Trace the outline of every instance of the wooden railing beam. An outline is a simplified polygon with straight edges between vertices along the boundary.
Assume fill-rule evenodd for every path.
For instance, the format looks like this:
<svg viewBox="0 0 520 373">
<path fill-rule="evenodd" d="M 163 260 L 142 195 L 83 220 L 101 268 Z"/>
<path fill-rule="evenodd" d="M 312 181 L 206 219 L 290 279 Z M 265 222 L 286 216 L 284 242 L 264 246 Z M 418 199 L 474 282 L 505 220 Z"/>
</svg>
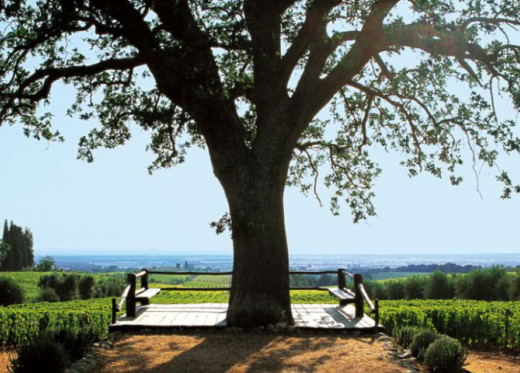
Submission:
<svg viewBox="0 0 520 373">
<path fill-rule="evenodd" d="M 362 275 L 360 274 L 354 274 L 354 281 L 355 303 L 355 317 L 363 317 L 364 315 L 364 301 L 363 296 L 361 292 L 361 289 L 360 284 L 362 284 Z"/>
<path fill-rule="evenodd" d="M 149 273 L 148 269 L 144 269 L 140 272 L 145 272 L 145 274 L 141 276 L 141 287 L 147 290 L 149 287 Z"/>
<path fill-rule="evenodd" d="M 130 285 L 129 291 L 128 295 L 126 299 L 126 316 L 129 317 L 135 317 L 136 315 L 136 301 L 135 297 L 136 287 L 136 274 L 128 274 L 127 279 Z"/>
</svg>

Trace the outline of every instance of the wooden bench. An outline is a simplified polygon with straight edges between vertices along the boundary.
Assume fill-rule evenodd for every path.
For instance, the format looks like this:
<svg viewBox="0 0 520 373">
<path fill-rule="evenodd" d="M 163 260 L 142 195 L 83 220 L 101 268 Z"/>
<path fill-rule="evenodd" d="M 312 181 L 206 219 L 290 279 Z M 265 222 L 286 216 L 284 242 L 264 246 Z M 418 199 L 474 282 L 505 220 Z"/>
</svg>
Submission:
<svg viewBox="0 0 520 373">
<path fill-rule="evenodd" d="M 148 269 L 144 269 L 136 274 L 128 274 L 127 279 L 129 285 L 127 286 L 128 290 L 125 289 L 125 291 L 121 299 L 120 304 L 122 307 L 123 298 L 126 298 L 126 315 L 129 317 L 136 317 L 136 303 L 140 303 L 142 305 L 149 305 L 152 297 L 160 293 L 161 289 L 157 288 L 149 288 L 148 283 Z M 140 277 L 141 287 L 137 290 L 137 280 Z"/>
<path fill-rule="evenodd" d="M 142 305 L 146 305 L 150 304 L 150 298 L 160 293 L 161 289 L 157 288 L 152 288 L 144 289 L 146 288 L 142 288 L 138 290 L 137 290 L 135 294 L 135 300 L 136 302 L 140 302 Z"/>
<path fill-rule="evenodd" d="M 338 299 L 340 303 L 340 305 L 344 305 L 355 302 L 355 295 L 351 290 L 344 288 L 345 289 L 333 288 L 329 288 L 328 291 L 330 295 Z"/>
</svg>

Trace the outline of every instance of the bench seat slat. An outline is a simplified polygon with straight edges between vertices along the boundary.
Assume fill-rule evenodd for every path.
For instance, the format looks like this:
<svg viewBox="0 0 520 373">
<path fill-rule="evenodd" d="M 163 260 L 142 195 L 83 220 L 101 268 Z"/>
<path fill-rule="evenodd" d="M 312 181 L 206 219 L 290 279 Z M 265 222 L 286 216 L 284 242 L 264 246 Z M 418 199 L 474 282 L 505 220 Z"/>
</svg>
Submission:
<svg viewBox="0 0 520 373">
<path fill-rule="evenodd" d="M 328 290 L 330 295 L 331 295 L 341 300 L 354 300 L 355 296 L 351 291 L 347 289 L 343 290 L 338 288 L 329 288 Z"/>
<path fill-rule="evenodd" d="M 160 289 L 158 288 L 150 288 L 138 294 L 136 294 L 136 301 L 139 301 L 144 299 L 148 299 L 148 300 L 152 297 L 156 295 L 160 292 Z"/>
</svg>

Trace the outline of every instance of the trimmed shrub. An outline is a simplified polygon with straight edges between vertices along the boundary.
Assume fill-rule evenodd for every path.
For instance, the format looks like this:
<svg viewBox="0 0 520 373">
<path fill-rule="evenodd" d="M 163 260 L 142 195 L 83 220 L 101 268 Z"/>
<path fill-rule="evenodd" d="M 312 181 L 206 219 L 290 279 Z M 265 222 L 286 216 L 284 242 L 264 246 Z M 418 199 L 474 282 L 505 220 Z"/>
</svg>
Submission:
<svg viewBox="0 0 520 373">
<path fill-rule="evenodd" d="M 25 298 L 23 288 L 10 278 L 4 277 L 0 277 L 0 306 L 6 306 L 14 304 L 19 304 L 23 303 Z"/>
<path fill-rule="evenodd" d="M 83 299 L 88 299 L 92 298 L 94 291 L 94 284 L 95 282 L 93 277 L 91 276 L 85 276 L 80 279 L 78 283 L 80 298 Z"/>
<path fill-rule="evenodd" d="M 37 298 L 39 302 L 57 302 L 59 301 L 59 297 L 54 289 L 50 288 L 45 288 L 40 291 L 38 298 Z"/>
<path fill-rule="evenodd" d="M 514 278 L 509 276 L 505 268 L 497 266 L 492 266 L 494 267 L 482 269 L 482 268 L 474 270 L 459 279 L 456 283 L 456 294 L 459 298 L 481 300 L 508 300 L 510 297 L 511 287 L 514 286 Z"/>
<path fill-rule="evenodd" d="M 511 280 L 510 295 L 509 293 L 510 300 L 520 300 L 520 273 L 515 273 L 517 274 L 513 275 Z"/>
<path fill-rule="evenodd" d="M 367 291 L 370 296 L 371 299 L 388 299 L 388 295 L 386 289 L 386 287 L 384 283 L 379 281 L 368 281 L 364 283 L 364 284 Z"/>
<path fill-rule="evenodd" d="M 392 280 L 386 282 L 386 289 L 388 297 L 388 299 L 397 300 L 401 299 L 405 299 L 406 296 L 405 287 L 404 281 L 400 280 Z"/>
<path fill-rule="evenodd" d="M 98 279 L 97 284 L 97 292 L 96 296 L 101 297 L 105 297 L 114 296 L 119 297 L 123 291 L 126 285 L 126 279 L 122 276 L 113 276 L 109 278 L 104 278 Z"/>
<path fill-rule="evenodd" d="M 454 294 L 454 290 L 453 285 L 450 280 L 448 276 L 444 273 L 440 272 L 435 272 L 430 275 L 425 287 L 425 299 L 449 299 L 453 298 Z"/>
<path fill-rule="evenodd" d="M 67 274 L 69 275 L 62 274 L 60 275 L 54 274 L 50 275 L 45 275 L 40 278 L 38 285 L 41 288 L 53 288 L 59 297 L 60 301 L 68 301 L 73 300 L 77 298 L 77 294 L 78 280 L 79 276 L 74 274 Z"/>
<path fill-rule="evenodd" d="M 0 346 L 11 345 L 20 346 L 32 340 L 36 340 L 42 336 L 42 331 L 48 330 L 71 329 L 69 330 L 92 328 L 101 337 L 105 337 L 108 332 L 108 325 L 110 322 L 110 316 L 111 306 L 110 299 L 98 299 L 92 300 L 52 303 L 34 303 L 19 305 L 15 305 L 8 307 L 0 307 Z"/>
<path fill-rule="evenodd" d="M 59 296 L 61 301 L 67 301 L 77 299 L 76 292 L 78 280 L 78 275 L 68 275 L 64 277 L 60 287 L 56 290 Z"/>
<path fill-rule="evenodd" d="M 422 362 L 424 360 L 424 356 L 427 349 L 438 337 L 438 333 L 434 330 L 428 329 L 424 329 L 415 334 L 410 345 L 410 349 L 412 353 L 412 355 Z"/>
<path fill-rule="evenodd" d="M 80 359 L 85 356 L 87 351 L 94 341 L 99 338 L 99 334 L 95 332 L 92 328 L 88 328 L 84 330 L 75 329 L 77 330 L 64 329 L 60 330 L 55 333 L 54 339 L 64 347 L 71 361 L 75 361 Z"/>
<path fill-rule="evenodd" d="M 18 356 L 11 361 L 10 372 L 15 373 L 23 373 L 46 372 L 60 373 L 64 372 L 66 368 L 70 366 L 70 360 L 64 346 L 55 342 L 48 336 L 44 337 L 46 338 L 36 339 L 18 348 Z"/>
<path fill-rule="evenodd" d="M 404 348 L 409 348 L 414 336 L 422 329 L 414 326 L 402 326 L 394 329 L 393 334 L 394 343 L 403 347 Z"/>
<path fill-rule="evenodd" d="M 427 279 L 423 277 L 416 276 L 410 277 L 405 280 L 405 286 L 406 299 L 422 299 L 424 296 L 425 287 Z"/>
<path fill-rule="evenodd" d="M 458 340 L 444 335 L 437 338 L 427 349 L 424 356 L 424 360 L 426 364 L 431 371 L 447 373 L 460 371 L 466 359 L 466 351 Z"/>
</svg>

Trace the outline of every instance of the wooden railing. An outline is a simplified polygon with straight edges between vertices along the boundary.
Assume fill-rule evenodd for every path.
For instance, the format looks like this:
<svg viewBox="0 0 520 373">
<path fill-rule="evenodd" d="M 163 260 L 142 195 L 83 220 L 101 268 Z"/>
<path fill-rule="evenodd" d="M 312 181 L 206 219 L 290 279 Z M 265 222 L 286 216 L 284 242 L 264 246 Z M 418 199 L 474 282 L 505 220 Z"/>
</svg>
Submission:
<svg viewBox="0 0 520 373">
<path fill-rule="evenodd" d="M 361 274 L 355 274 L 353 277 L 354 281 L 355 303 L 356 317 L 363 317 L 364 313 L 364 303 L 368 303 L 367 304 L 370 310 L 370 313 L 374 314 L 375 324 L 377 328 L 379 325 L 379 300 L 375 298 L 375 304 L 373 304 L 364 287 Z"/>
<path fill-rule="evenodd" d="M 355 307 L 355 317 L 364 317 L 364 304 L 366 303 L 369 308 L 371 313 L 375 315 L 375 322 L 376 328 L 379 324 L 379 303 L 377 298 L 373 304 L 364 287 L 361 274 L 353 274 L 341 268 L 336 271 L 290 271 L 288 275 L 317 275 L 332 274 L 337 276 L 337 283 L 338 289 L 342 291 L 351 298 L 344 300 L 340 300 L 340 305 L 344 305 L 348 303 L 354 303 Z M 137 273 L 127 275 L 128 284 L 124 290 L 118 304 L 116 298 L 112 298 L 112 323 L 116 323 L 116 314 L 122 310 L 123 304 L 126 300 L 126 315 L 129 317 L 135 317 L 136 313 L 136 297 L 149 289 L 149 275 L 170 275 L 174 276 L 191 275 L 232 276 L 233 272 L 196 272 L 192 271 L 180 272 L 156 271 L 144 269 Z M 182 287 L 160 287 L 160 291 L 230 291 L 231 287 L 202 288 Z M 306 287 L 290 287 L 291 290 L 306 290 L 329 291 L 329 288 L 319 287 Z M 347 288 L 347 278 L 353 279 L 354 285 L 354 291 Z M 140 283 L 141 287 L 137 290 L 137 279 L 140 278 Z"/>
<path fill-rule="evenodd" d="M 123 304 L 127 297 L 131 288 L 131 285 L 127 285 L 124 290 L 120 299 L 119 303 L 117 303 L 117 299 L 116 298 L 112 298 L 112 323 L 116 323 L 117 319 L 117 312 L 121 311 L 122 309 Z"/>
</svg>

